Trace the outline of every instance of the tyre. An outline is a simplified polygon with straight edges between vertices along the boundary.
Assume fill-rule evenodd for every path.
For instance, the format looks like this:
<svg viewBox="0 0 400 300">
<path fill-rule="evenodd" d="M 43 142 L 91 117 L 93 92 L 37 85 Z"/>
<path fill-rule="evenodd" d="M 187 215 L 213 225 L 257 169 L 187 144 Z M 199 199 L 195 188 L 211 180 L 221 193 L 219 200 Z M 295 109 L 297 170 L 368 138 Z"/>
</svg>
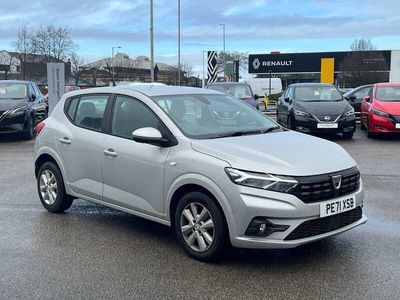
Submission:
<svg viewBox="0 0 400 300">
<path fill-rule="evenodd" d="M 350 131 L 348 132 L 343 132 L 342 135 L 344 139 L 352 139 L 354 134 L 354 131 Z"/>
<path fill-rule="evenodd" d="M 375 136 L 375 134 L 370 132 L 369 126 L 368 122 L 366 128 L 367 133 L 367 137 L 370 139 L 374 138 Z"/>
<path fill-rule="evenodd" d="M 26 128 L 24 132 L 23 133 L 23 138 L 27 140 L 32 140 L 34 138 L 35 134 L 35 128 L 34 119 L 32 116 L 28 118 Z"/>
<path fill-rule="evenodd" d="M 59 213 L 63 212 L 69 208 L 73 202 L 73 198 L 66 194 L 63 179 L 61 173 L 59 169 L 54 163 L 50 162 L 46 162 L 40 167 L 37 178 L 37 187 L 40 200 L 43 206 L 50 212 L 55 213 Z"/>
<path fill-rule="evenodd" d="M 200 192 L 189 192 L 180 199 L 175 212 L 174 221 L 174 225 L 177 237 L 186 252 L 192 257 L 198 260 L 208 262 L 218 261 L 227 245 L 227 231 L 223 215 L 213 200 L 208 196 Z"/>
<path fill-rule="evenodd" d="M 292 119 L 289 114 L 287 121 L 287 128 L 293 130 L 294 130 L 295 126 L 294 122 L 292 122 Z"/>
</svg>

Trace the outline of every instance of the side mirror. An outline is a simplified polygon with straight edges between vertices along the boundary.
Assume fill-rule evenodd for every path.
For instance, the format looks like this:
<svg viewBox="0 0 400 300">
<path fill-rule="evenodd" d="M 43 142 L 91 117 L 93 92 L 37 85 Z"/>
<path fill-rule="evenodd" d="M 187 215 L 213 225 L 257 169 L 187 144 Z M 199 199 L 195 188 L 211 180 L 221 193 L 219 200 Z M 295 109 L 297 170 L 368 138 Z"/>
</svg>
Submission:
<svg viewBox="0 0 400 300">
<path fill-rule="evenodd" d="M 364 99 L 366 102 L 371 103 L 371 97 L 369 96 L 365 96 Z"/>
<path fill-rule="evenodd" d="M 157 129 L 150 127 L 143 127 L 145 128 L 140 128 L 136 130 L 132 133 L 132 136 L 133 140 L 139 143 L 145 143 L 154 145 L 158 146 L 162 146 L 165 141 L 162 136 L 161 132 Z"/>
<path fill-rule="evenodd" d="M 356 100 L 356 96 L 354 95 L 352 95 L 344 98 L 348 101 L 354 102 Z"/>
<path fill-rule="evenodd" d="M 32 94 L 29 99 L 31 102 L 35 101 L 36 99 L 36 95 L 34 94 Z"/>
<path fill-rule="evenodd" d="M 261 97 L 257 94 L 254 94 L 254 99 L 257 100 Z"/>
<path fill-rule="evenodd" d="M 289 97 L 284 97 L 284 101 L 287 103 L 289 103 L 290 100 Z"/>
</svg>

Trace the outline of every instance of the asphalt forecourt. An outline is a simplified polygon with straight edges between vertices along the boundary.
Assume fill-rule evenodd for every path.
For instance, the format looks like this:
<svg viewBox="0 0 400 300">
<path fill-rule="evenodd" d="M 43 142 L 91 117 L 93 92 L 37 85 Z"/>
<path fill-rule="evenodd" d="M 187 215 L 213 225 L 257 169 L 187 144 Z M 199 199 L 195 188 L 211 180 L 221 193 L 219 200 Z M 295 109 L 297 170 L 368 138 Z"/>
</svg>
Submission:
<svg viewBox="0 0 400 300">
<path fill-rule="evenodd" d="M 173 232 L 170 228 L 118 211 L 78 199 L 66 213 L 57 215 L 49 213 L 40 204 L 37 194 L 33 166 L 33 141 L 10 140 L 0 139 L 0 231 L 0 291 L 2 299 L 108 299 L 112 298 L 171 299 L 233 299 L 253 299 L 270 298 L 293 299 L 301 297 L 320 299 L 400 299 L 399 281 L 400 243 L 400 221 L 398 187 L 400 180 L 400 137 L 395 136 L 370 140 L 358 128 L 352 140 L 343 140 L 340 136 L 324 136 L 343 146 L 355 159 L 359 165 L 365 187 L 365 210 L 368 220 L 366 224 L 329 239 L 288 250 L 247 250 L 235 249 L 227 251 L 223 260 L 217 264 L 202 263 L 189 258 L 180 247 Z"/>
</svg>

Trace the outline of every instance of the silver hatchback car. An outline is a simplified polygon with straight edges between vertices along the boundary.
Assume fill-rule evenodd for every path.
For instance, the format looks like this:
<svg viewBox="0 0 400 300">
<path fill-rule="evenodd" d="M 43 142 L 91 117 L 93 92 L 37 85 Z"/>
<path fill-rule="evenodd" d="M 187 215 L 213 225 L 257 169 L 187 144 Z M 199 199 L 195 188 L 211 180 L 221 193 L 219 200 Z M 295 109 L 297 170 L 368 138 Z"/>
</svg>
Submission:
<svg viewBox="0 0 400 300">
<path fill-rule="evenodd" d="M 363 189 L 359 171 L 355 162 L 345 150 L 335 143 L 285 129 L 250 106 L 225 94 L 205 89 L 150 85 L 146 86 L 125 86 L 75 91 L 64 95 L 48 118 L 36 127 L 35 170 L 40 201 L 48 211 L 56 213 L 66 211 L 76 197 L 92 201 L 173 227 L 180 242 L 188 254 L 199 260 L 209 261 L 221 257 L 226 245 L 245 248 L 289 248 L 321 239 L 343 232 L 366 222 L 367 218 L 363 213 Z"/>
</svg>

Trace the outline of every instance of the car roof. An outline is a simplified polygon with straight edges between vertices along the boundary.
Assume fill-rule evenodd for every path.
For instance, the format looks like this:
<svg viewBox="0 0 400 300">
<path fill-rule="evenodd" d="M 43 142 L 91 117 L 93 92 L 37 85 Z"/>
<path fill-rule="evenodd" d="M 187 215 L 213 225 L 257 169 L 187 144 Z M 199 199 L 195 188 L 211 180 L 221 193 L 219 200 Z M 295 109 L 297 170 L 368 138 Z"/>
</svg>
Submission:
<svg viewBox="0 0 400 300">
<path fill-rule="evenodd" d="M 293 83 L 295 84 L 290 84 L 290 86 L 295 87 L 304 87 L 317 86 L 321 86 L 334 87 L 334 85 L 326 83 Z"/>
<path fill-rule="evenodd" d="M 67 93 L 70 95 L 79 95 L 89 93 L 118 93 L 125 94 L 130 91 L 134 92 L 138 92 L 143 94 L 149 97 L 155 96 L 176 95 L 201 94 L 223 94 L 220 92 L 208 89 L 191 87 L 154 85 L 142 85 L 134 86 L 124 85 L 122 86 L 108 87 L 104 87 L 84 89 L 74 91 Z"/>
<path fill-rule="evenodd" d="M 27 84 L 31 83 L 31 81 L 15 80 L 0 80 L 0 83 L 20 83 Z"/>
<path fill-rule="evenodd" d="M 244 85 L 248 86 L 250 85 L 244 82 L 215 82 L 208 85 L 209 86 L 215 86 L 220 85 L 218 86 L 229 85 Z"/>
<path fill-rule="evenodd" d="M 378 87 L 393 86 L 397 87 L 400 86 L 400 83 L 384 82 L 386 83 L 376 83 L 375 86 Z"/>
</svg>

